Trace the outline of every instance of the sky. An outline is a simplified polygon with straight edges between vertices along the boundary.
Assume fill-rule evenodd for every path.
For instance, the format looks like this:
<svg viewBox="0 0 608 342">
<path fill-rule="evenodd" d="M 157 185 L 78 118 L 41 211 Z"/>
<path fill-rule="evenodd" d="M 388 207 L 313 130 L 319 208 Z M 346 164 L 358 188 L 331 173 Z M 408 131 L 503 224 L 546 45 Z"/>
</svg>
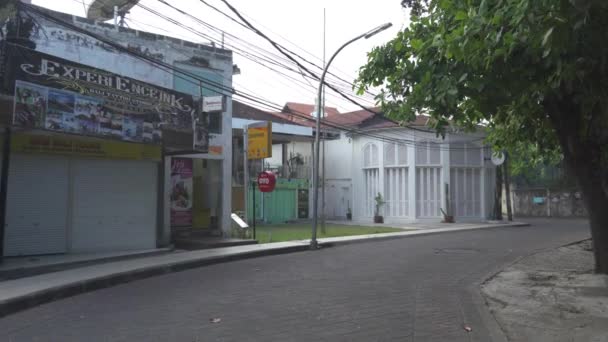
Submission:
<svg viewBox="0 0 608 342">
<path fill-rule="evenodd" d="M 346 41 L 387 22 L 394 24 L 391 28 L 369 39 L 362 39 L 348 46 L 337 57 L 330 67 L 330 71 L 350 83 L 355 79 L 359 68 L 367 61 L 367 54 L 373 47 L 389 42 L 408 22 L 408 15 L 401 7 L 399 0 L 330 0 L 289 1 L 283 0 L 229 0 L 253 25 L 279 43 L 318 65 L 323 65 L 323 9 L 326 13 L 325 46 L 327 59 Z M 234 51 L 234 63 L 239 66 L 242 74 L 233 76 L 233 86 L 236 90 L 250 94 L 282 107 L 287 102 L 315 103 L 317 81 L 304 79 L 293 63 L 279 60 L 280 54 L 265 40 L 204 4 L 201 0 L 166 1 L 214 28 L 209 27 L 168 7 L 157 0 L 141 0 L 140 4 L 192 28 L 195 32 L 191 32 L 164 19 L 139 6 L 135 6 L 126 17 L 127 24 L 132 28 L 202 43 L 209 43 L 210 38 L 221 42 L 221 31 L 225 32 L 224 37 L 225 47 Z M 32 0 L 33 4 L 76 15 L 84 16 L 86 6 L 93 0 Z M 357 110 L 358 106 L 343 99 L 328 88 L 326 98 L 326 105 L 336 107 L 341 112 Z M 328 81 L 338 86 L 364 106 L 374 106 L 373 95 L 357 97 L 348 84 L 332 77 Z M 213 6 L 237 19 L 221 0 L 203 0 Z M 296 71 L 290 71 L 271 63 L 279 61 Z M 256 62 L 244 56 L 257 53 Z M 268 68 L 279 70 L 282 74 Z"/>
</svg>

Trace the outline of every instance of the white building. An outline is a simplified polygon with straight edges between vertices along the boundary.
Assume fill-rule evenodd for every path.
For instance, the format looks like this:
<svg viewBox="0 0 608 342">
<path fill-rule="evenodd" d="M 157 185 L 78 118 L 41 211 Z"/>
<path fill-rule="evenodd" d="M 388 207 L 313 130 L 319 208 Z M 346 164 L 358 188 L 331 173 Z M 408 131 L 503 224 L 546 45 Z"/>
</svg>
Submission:
<svg viewBox="0 0 608 342">
<path fill-rule="evenodd" d="M 457 221 L 480 221 L 489 218 L 493 208 L 495 178 L 493 165 L 489 162 L 490 149 L 483 145 L 484 132 L 465 133 L 450 128 L 444 139 L 438 136 L 427 125 L 428 118 L 421 116 L 405 127 L 372 112 L 363 110 L 342 114 L 336 113 L 327 115 L 324 120 L 331 126 L 337 125 L 348 128 L 339 133 L 338 139 L 325 141 L 325 202 L 320 208 L 328 218 L 344 219 L 350 211 L 354 221 L 372 222 L 375 214 L 375 198 L 379 193 L 385 203 L 380 207 L 379 213 L 386 223 L 437 221 L 443 219 L 442 210 L 454 216 Z M 304 153 L 311 150 L 310 144 L 289 147 Z M 287 109 L 280 116 L 302 120 Z M 325 127 L 334 133 L 335 128 Z"/>
</svg>

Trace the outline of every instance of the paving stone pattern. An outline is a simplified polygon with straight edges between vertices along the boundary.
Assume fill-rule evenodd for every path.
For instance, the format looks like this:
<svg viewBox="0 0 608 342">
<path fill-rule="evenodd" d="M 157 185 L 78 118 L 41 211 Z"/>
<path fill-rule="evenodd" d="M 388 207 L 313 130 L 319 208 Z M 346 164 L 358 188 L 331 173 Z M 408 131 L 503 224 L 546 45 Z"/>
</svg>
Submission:
<svg viewBox="0 0 608 342">
<path fill-rule="evenodd" d="M 518 258 L 543 248 L 553 247 L 589 237 L 588 229 L 584 221 L 564 220 L 534 220 L 531 227 L 501 228 L 448 233 L 335 247 L 317 251 L 263 257 L 209 266 L 137 281 L 53 302 L 0 319 L 0 341 L 232 341 L 489 341 L 490 330 L 483 325 L 487 309 L 475 304 L 471 289 L 489 273 Z M 465 332 L 464 325 L 472 327 L 472 332 Z M 221 318 L 218 323 L 211 323 L 212 318 Z"/>
</svg>

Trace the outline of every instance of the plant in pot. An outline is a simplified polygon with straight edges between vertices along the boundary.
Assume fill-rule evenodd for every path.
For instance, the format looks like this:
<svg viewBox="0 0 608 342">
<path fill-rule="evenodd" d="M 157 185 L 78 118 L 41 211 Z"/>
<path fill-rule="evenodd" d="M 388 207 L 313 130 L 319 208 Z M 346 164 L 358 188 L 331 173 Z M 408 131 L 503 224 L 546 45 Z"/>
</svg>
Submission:
<svg viewBox="0 0 608 342">
<path fill-rule="evenodd" d="M 381 194 L 379 192 L 375 198 L 375 208 L 374 219 L 374 223 L 383 223 L 383 216 L 381 216 L 380 211 L 381 208 L 385 203 Z"/>
<path fill-rule="evenodd" d="M 347 220 L 352 220 L 352 212 L 350 206 L 348 206 L 346 216 Z"/>
</svg>

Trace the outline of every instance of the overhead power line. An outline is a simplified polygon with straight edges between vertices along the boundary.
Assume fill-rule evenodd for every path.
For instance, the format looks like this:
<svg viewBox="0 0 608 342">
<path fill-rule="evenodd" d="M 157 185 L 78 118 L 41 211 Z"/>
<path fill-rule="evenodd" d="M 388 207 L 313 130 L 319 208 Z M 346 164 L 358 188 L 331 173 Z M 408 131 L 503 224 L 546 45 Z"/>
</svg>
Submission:
<svg viewBox="0 0 608 342">
<path fill-rule="evenodd" d="M 221 0 L 228 8 L 248 26 L 253 30 L 259 35 L 265 39 L 272 45 L 280 52 L 295 63 L 301 68 L 315 78 L 320 81 L 320 77 L 315 74 L 295 59 L 295 58 L 285 51 L 284 51 L 282 47 L 269 37 L 254 26 L 246 19 L 241 15 L 239 11 L 226 0 Z M 324 79 L 323 84 L 342 96 L 343 98 L 356 105 L 362 109 L 371 113 L 375 115 L 381 115 L 383 114 L 374 111 L 358 102 L 342 92 L 332 85 L 327 83 Z M 420 129 L 410 126 L 405 126 L 413 130 L 420 130 Z"/>
<path fill-rule="evenodd" d="M 210 89 L 216 92 L 218 90 L 228 91 L 230 94 L 223 94 L 230 97 L 233 95 L 241 97 L 251 102 L 259 104 L 277 111 L 281 111 L 282 107 L 267 100 L 236 91 L 232 88 L 226 87 L 221 84 L 208 80 L 186 71 L 128 49 L 94 33 L 58 18 L 38 9 L 34 6 L 25 4 L 20 5 L 44 18 L 75 31 L 89 36 L 125 54 L 131 55 L 158 68 L 160 70 L 169 73 L 173 72 L 173 76 L 180 78 L 195 85 L 200 86 L 204 83 L 214 85 L 217 89 Z M 409 144 L 419 146 L 421 141 L 406 139 L 392 138 L 381 135 L 376 135 L 363 130 L 353 129 L 347 126 L 340 125 L 324 118 L 323 125 L 329 127 L 345 132 L 369 137 L 376 140 L 395 143 L 405 145 Z M 303 113 L 296 111 L 292 111 L 291 114 L 312 122 L 316 120 L 307 113 Z M 455 148 L 445 147 L 440 145 L 429 147 L 446 150 L 463 149 L 465 148 Z M 432 133 L 431 131 L 421 130 L 426 133 Z M 482 139 L 476 139 L 467 142 L 478 141 Z M 199 81 L 200 83 L 192 81 L 192 79 Z M 17 44 L 11 43 L 13 45 L 23 46 Z"/>
</svg>

